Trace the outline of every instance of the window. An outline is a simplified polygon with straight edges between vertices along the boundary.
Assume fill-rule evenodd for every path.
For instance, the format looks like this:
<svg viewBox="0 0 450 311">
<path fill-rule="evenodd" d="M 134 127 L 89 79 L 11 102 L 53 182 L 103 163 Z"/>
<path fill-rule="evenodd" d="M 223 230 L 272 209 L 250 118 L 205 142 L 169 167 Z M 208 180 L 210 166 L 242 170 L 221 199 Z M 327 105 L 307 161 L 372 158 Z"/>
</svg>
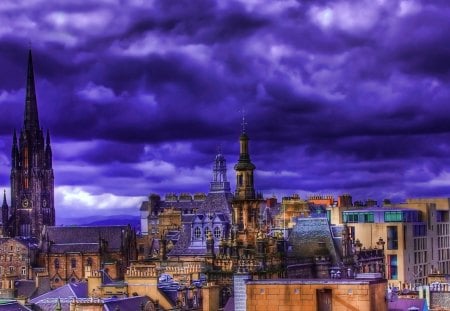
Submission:
<svg viewBox="0 0 450 311">
<path fill-rule="evenodd" d="M 374 214 L 372 213 L 364 213 L 363 219 L 364 217 L 364 222 L 369 223 L 373 223 L 374 221 Z"/>
<path fill-rule="evenodd" d="M 398 278 L 397 265 L 397 255 L 389 255 L 388 260 L 389 267 L 389 271 L 388 278 L 390 279 L 397 280 Z"/>
<path fill-rule="evenodd" d="M 398 249 L 398 235 L 397 226 L 388 226 L 387 229 L 387 249 L 390 250 L 394 250 Z"/>
<path fill-rule="evenodd" d="M 402 222 L 403 218 L 402 217 L 402 212 L 400 211 L 386 211 L 384 214 L 384 221 L 387 222 Z"/>
<path fill-rule="evenodd" d="M 21 267 L 21 272 L 24 277 L 26 274 L 26 267 Z"/>
<path fill-rule="evenodd" d="M 59 269 L 60 267 L 60 263 L 58 258 L 57 257 L 54 261 L 54 267 L 55 269 Z"/>
<path fill-rule="evenodd" d="M 92 266 L 92 258 L 90 257 L 88 257 L 86 261 L 86 265 L 88 266 Z"/>
<path fill-rule="evenodd" d="M 449 212 L 447 211 L 436 211 L 436 221 L 439 222 L 448 222 L 449 220 Z"/>
<path fill-rule="evenodd" d="M 198 240 L 201 239 L 201 229 L 198 227 L 197 226 L 194 230 L 194 239 Z"/>
<path fill-rule="evenodd" d="M 77 262 L 75 258 L 72 258 L 71 261 L 71 268 L 74 269 L 76 268 L 77 264 Z"/>
<path fill-rule="evenodd" d="M 413 236 L 415 237 L 419 237 L 426 236 L 426 226 L 423 224 L 416 224 L 418 225 L 413 225 Z"/>
<path fill-rule="evenodd" d="M 220 227 L 215 227 L 214 230 L 214 238 L 216 239 L 220 239 L 221 237 L 221 231 Z"/>
<path fill-rule="evenodd" d="M 357 223 L 358 221 L 358 213 L 344 213 L 344 222 L 353 223 Z"/>
<path fill-rule="evenodd" d="M 205 230 L 205 238 L 207 238 L 209 234 L 211 231 L 212 230 L 208 227 L 206 227 Z"/>
<path fill-rule="evenodd" d="M 15 268 L 12 266 L 9 267 L 9 272 L 12 273 L 14 273 Z"/>
</svg>

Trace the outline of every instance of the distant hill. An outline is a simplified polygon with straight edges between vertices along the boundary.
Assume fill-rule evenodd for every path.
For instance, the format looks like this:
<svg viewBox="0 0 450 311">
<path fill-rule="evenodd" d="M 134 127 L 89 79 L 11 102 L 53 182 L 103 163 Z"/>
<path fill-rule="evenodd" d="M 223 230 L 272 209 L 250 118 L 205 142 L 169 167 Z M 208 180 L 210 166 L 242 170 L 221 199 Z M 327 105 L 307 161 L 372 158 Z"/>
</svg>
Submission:
<svg viewBox="0 0 450 311">
<path fill-rule="evenodd" d="M 93 216 L 81 218 L 61 218 L 57 220 L 57 225 L 72 226 L 70 225 L 89 226 L 95 226 L 116 225 L 126 225 L 130 224 L 130 225 L 140 231 L 140 219 L 138 216 L 128 215 L 112 215 L 110 216 Z"/>
</svg>

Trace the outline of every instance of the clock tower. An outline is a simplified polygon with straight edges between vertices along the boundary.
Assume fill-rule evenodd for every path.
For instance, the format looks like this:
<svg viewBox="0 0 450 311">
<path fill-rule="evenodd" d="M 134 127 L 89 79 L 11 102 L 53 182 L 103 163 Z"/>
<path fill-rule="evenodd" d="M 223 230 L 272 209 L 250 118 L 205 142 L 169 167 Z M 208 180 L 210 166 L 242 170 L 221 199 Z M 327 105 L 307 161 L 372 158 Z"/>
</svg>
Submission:
<svg viewBox="0 0 450 311">
<path fill-rule="evenodd" d="M 54 176 L 52 166 L 52 152 L 50 142 L 50 136 L 48 130 L 44 139 L 43 129 L 39 126 L 38 112 L 35 88 L 34 74 L 31 49 L 28 55 L 28 64 L 25 103 L 24 122 L 18 139 L 15 130 L 13 136 L 12 155 L 11 182 L 11 217 L 9 223 L 9 235 L 14 236 L 31 237 L 40 238 L 41 233 L 44 226 L 55 226 L 54 193 Z"/>
</svg>

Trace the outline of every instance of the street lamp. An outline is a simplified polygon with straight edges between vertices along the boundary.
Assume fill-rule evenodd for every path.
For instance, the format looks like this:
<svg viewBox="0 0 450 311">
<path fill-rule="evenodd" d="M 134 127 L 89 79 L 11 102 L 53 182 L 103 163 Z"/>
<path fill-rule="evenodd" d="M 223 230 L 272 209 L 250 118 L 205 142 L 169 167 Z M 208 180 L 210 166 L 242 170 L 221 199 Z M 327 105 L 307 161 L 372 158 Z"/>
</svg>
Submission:
<svg viewBox="0 0 450 311">
<path fill-rule="evenodd" d="M 376 243 L 377 245 L 382 247 L 382 250 L 384 250 L 384 246 L 386 242 L 381 238 L 383 237 L 380 237 Z"/>
</svg>

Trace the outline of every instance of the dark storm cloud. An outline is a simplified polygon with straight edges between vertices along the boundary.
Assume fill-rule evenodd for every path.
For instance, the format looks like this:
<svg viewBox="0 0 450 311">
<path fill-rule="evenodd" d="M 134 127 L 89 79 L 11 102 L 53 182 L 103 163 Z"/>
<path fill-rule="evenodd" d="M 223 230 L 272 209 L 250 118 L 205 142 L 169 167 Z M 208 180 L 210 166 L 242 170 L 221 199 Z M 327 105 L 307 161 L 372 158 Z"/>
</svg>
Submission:
<svg viewBox="0 0 450 311">
<path fill-rule="evenodd" d="M 0 56 L 0 117 L 2 185 L 8 187 L 9 156 L 12 131 L 22 126 L 24 90 L 28 41 L 32 43 L 41 126 L 51 131 L 54 148 L 58 209 L 76 206 L 103 209 L 108 205 L 136 212 L 140 201 L 150 193 L 207 191 L 212 162 L 219 147 L 228 159 L 229 180 L 234 181 L 232 168 L 238 156 L 241 110 L 245 110 L 252 159 L 257 166 L 256 187 L 267 194 L 351 193 L 358 198 L 391 198 L 399 200 L 412 196 L 449 195 L 450 145 L 450 96 L 448 35 L 450 8 L 446 2 L 396 1 L 216 1 L 136 1 L 124 3 L 120 1 L 4 2 L 0 6 Z"/>
</svg>

